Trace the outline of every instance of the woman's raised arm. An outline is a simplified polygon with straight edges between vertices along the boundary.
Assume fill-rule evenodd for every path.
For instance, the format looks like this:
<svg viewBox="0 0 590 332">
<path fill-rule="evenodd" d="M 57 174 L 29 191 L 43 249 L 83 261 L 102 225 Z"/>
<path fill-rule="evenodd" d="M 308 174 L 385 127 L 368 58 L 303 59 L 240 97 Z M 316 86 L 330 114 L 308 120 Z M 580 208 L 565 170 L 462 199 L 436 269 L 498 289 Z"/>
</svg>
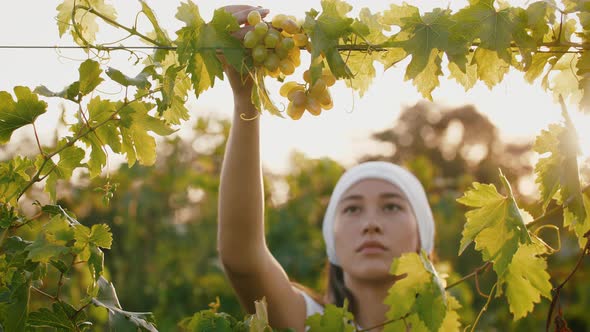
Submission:
<svg viewBox="0 0 590 332">
<path fill-rule="evenodd" d="M 225 70 L 233 91 L 234 105 L 233 121 L 225 153 L 221 174 L 218 211 L 218 251 L 227 275 L 243 306 L 250 313 L 254 313 L 254 301 L 266 296 L 270 325 L 278 328 L 291 327 L 303 332 L 305 317 L 305 303 L 303 298 L 293 287 L 283 269 L 270 253 L 266 244 L 264 230 L 264 199 L 262 174 L 260 157 L 259 130 L 260 124 L 257 111 L 251 101 L 252 80 L 243 80 L 235 70 L 226 64 Z M 239 23 L 245 23 L 248 12 L 258 9 L 264 17 L 269 11 L 250 6 L 226 6 L 225 9 L 237 18 Z"/>
</svg>

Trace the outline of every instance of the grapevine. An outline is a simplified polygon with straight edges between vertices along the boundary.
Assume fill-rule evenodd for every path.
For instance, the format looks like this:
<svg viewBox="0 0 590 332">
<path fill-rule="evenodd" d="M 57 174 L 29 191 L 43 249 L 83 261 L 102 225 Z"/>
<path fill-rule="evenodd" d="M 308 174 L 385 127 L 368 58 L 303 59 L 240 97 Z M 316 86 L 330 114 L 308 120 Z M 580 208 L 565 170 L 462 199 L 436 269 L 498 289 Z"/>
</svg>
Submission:
<svg viewBox="0 0 590 332">
<path fill-rule="evenodd" d="M 374 14 L 365 7 L 356 18 L 349 15 L 353 7 L 341 0 L 322 0 L 321 8 L 308 10 L 303 19 L 279 13 L 269 20 L 257 10 L 250 11 L 244 24 L 222 8 L 215 11 L 209 23 L 201 17 L 198 6 L 190 0 L 180 3 L 176 16 L 182 25 L 173 40 L 145 1 L 139 0 L 140 14 L 147 18 L 151 31 L 141 31 L 137 25 L 127 26 L 118 20 L 116 8 L 102 0 L 65 0 L 57 6 L 58 35 L 70 34 L 74 42 L 89 55 L 78 67 L 78 80 L 65 82 L 62 91 L 53 91 L 42 85 L 35 88 L 15 86 L 12 91 L 0 91 L 0 144 L 8 144 L 14 132 L 25 126 L 32 127 L 37 156 L 16 156 L 0 165 L 0 330 L 21 331 L 47 327 L 72 331 L 92 330 L 92 322 L 87 321 L 89 307 L 105 308 L 115 327 L 157 331 L 157 325 L 151 313 L 123 311 L 113 284 L 104 275 L 104 251 L 112 247 L 113 238 L 109 224 L 82 225 L 73 213 L 58 205 L 57 182 L 70 180 L 75 170 L 85 170 L 93 179 L 104 173 L 110 153 L 123 154 L 128 164 L 154 165 L 156 158 L 156 136 L 169 136 L 190 117 L 185 103 L 190 92 L 198 97 L 224 77 L 224 64 L 253 80 L 252 100 L 258 111 L 298 120 L 308 113 L 313 117 L 338 107 L 329 89 L 340 81 L 364 96 L 376 74 L 375 64 L 380 63 L 386 70 L 407 61 L 405 80 L 411 80 L 423 97 L 429 100 L 444 74 L 468 90 L 481 81 L 490 88 L 500 83 L 510 70 L 520 71 L 529 83 L 538 82 L 561 102 L 563 122 L 550 125 L 538 135 L 533 148 L 541 156 L 535 167 L 541 214 L 535 217 L 522 209 L 509 180 L 499 171 L 501 189 L 492 184 L 475 183 L 456 201 L 467 209 L 459 256 L 473 244 L 484 263 L 467 275 L 447 283 L 424 252 L 407 254 L 394 261 L 390 273 L 402 277 L 390 290 L 385 303 L 390 306 L 385 322 L 379 326 L 393 331 L 413 328 L 434 331 L 457 331 L 463 329 L 458 311 L 462 304 L 452 293 L 456 286 L 473 278 L 478 291 L 487 301 L 469 328 L 475 330 L 490 303 L 503 296 L 514 321 L 529 315 L 542 300 L 550 303 L 546 325 L 568 330 L 560 301 L 560 292 L 589 253 L 590 211 L 590 186 L 580 177 L 579 142 L 565 102 L 587 112 L 590 104 L 590 9 L 585 1 L 533 1 L 525 9 L 490 0 L 474 0 L 456 12 L 438 7 L 426 13 L 407 3 Z M 546 220 L 559 215 L 563 220 L 563 228 L 575 235 L 581 254 L 570 274 L 556 287 L 550 277 L 548 257 L 561 249 L 550 247 L 540 234 Z M 218 311 L 219 303 L 182 321 L 180 327 L 192 330 L 213 326 L 222 330 L 265 331 L 269 329 L 265 300 L 256 303 L 257 313 L 240 320 Z M 47 98 L 57 98 L 76 110 L 76 120 L 53 146 L 40 140 L 36 125 L 38 117 L 48 111 Z M 324 314 L 307 318 L 310 331 L 326 331 L 330 326 L 353 332 L 352 313 L 328 304 Z M 135 52 L 145 47 L 118 46 L 112 41 L 97 41 L 97 30 L 107 24 L 125 35 L 145 42 L 153 52 L 144 56 Z M 84 296 L 76 301 L 66 298 L 61 288 L 83 266 L 90 277 L 81 288 Z M 131 76 L 107 65 L 110 52 L 127 51 L 139 73 Z M 35 184 L 42 184 L 51 203 L 34 202 L 35 214 L 26 216 L 23 205 Z M 106 82 L 120 85 L 125 94 L 120 100 L 103 97 L 97 88 Z M 117 185 L 107 178 L 100 190 L 107 205 L 116 193 Z M 31 292 L 46 298 L 46 307 L 30 308 Z M 495 279 L 488 292 L 480 290 L 479 279 L 483 275 Z M 25 237 L 24 226 L 36 225 L 41 231 L 36 237 Z M 54 289 L 43 284 L 50 270 L 58 275 Z M 279 91 L 267 91 L 267 80 L 281 81 Z M 309 58 L 309 68 L 301 68 L 301 57 Z M 243 37 L 235 37 L 243 29 Z"/>
</svg>

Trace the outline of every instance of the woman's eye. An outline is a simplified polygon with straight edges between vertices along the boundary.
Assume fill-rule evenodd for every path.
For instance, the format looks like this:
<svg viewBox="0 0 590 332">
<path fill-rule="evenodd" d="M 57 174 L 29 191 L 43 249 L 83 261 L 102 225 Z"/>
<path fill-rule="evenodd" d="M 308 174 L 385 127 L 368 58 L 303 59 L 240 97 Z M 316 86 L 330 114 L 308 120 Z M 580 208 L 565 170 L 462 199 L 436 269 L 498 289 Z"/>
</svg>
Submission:
<svg viewBox="0 0 590 332">
<path fill-rule="evenodd" d="M 402 210 L 402 207 L 400 205 L 396 204 L 387 204 L 384 206 L 384 210 L 389 211 L 395 211 Z"/>
<path fill-rule="evenodd" d="M 349 206 L 345 208 L 344 207 L 343 213 L 346 214 L 355 213 L 359 211 L 360 211 L 360 207 L 356 206 L 352 205 L 354 206 Z"/>
</svg>

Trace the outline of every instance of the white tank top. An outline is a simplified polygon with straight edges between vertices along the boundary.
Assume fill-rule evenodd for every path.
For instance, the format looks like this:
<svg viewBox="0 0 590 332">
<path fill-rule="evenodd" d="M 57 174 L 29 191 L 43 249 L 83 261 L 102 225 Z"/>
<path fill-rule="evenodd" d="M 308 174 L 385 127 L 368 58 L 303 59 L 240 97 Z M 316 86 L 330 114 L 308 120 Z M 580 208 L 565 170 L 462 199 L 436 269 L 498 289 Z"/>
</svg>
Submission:
<svg viewBox="0 0 590 332">
<path fill-rule="evenodd" d="M 322 314 L 324 313 L 324 307 L 321 305 L 305 292 L 299 289 L 295 288 L 299 293 L 301 293 L 305 301 L 306 309 L 306 318 L 311 316 L 317 313 Z M 362 328 L 361 327 L 357 325 L 357 329 L 362 330 Z M 309 330 L 309 327 L 306 327 L 306 331 Z"/>
</svg>

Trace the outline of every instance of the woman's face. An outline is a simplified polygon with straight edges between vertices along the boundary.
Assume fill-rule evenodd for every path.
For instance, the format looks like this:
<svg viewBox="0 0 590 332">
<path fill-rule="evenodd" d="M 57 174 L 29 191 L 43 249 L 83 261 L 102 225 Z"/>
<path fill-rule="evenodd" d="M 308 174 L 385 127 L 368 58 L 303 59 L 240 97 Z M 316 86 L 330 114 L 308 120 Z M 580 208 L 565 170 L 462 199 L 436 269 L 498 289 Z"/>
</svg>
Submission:
<svg viewBox="0 0 590 332">
<path fill-rule="evenodd" d="M 404 194 L 397 186 L 386 181 L 378 179 L 364 179 L 351 186 L 343 195 L 337 206 L 334 225 L 336 253 L 343 271 L 351 277 L 361 279 L 392 279 L 389 271 L 393 258 L 398 257 L 403 253 L 417 251 L 420 243 L 417 223 L 411 206 Z"/>
</svg>

